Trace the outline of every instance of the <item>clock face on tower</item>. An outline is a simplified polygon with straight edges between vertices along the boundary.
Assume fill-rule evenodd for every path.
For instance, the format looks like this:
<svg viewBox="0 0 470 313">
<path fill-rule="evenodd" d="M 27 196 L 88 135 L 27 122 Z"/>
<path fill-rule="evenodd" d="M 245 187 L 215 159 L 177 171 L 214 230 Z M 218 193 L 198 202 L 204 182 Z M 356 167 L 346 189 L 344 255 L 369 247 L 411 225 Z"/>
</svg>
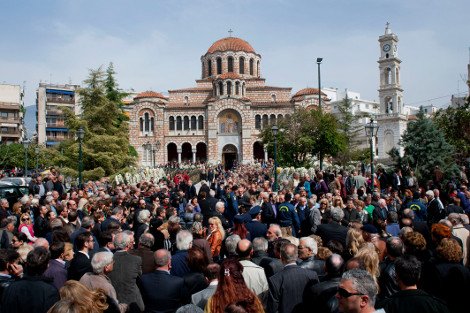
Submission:
<svg viewBox="0 0 470 313">
<path fill-rule="evenodd" d="M 385 44 L 383 47 L 383 51 L 386 52 L 390 51 L 391 47 L 390 44 Z"/>
</svg>

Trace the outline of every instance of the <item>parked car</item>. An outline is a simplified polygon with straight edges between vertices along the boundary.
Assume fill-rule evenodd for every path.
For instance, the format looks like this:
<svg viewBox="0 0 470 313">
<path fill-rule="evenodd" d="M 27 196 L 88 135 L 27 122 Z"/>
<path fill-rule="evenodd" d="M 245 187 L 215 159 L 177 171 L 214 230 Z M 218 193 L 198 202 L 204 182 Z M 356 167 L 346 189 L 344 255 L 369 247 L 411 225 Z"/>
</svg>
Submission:
<svg viewBox="0 0 470 313">
<path fill-rule="evenodd" d="M 31 177 L 6 177 L 2 179 L 1 178 L 0 183 L 10 183 L 14 185 L 21 186 L 29 186 L 29 182 L 31 181 Z"/>
<path fill-rule="evenodd" d="M 25 195 L 29 195 L 29 190 L 27 186 L 19 186 L 14 184 L 10 182 L 4 182 L 2 181 L 4 180 L 0 181 L 0 197 L 2 198 L 6 198 L 9 203 L 11 209 L 13 206 L 19 199 Z"/>
</svg>

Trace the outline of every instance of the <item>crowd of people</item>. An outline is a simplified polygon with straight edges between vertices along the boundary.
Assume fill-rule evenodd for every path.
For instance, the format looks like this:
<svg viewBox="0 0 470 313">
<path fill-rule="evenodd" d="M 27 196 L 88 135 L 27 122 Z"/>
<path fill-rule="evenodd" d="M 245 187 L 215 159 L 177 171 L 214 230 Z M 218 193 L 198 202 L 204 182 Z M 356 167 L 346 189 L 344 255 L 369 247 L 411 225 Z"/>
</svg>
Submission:
<svg viewBox="0 0 470 313">
<path fill-rule="evenodd" d="M 401 312 L 457 312 L 463 308 L 470 288 L 469 235 L 470 192 L 465 167 L 458 179 L 446 181 L 437 166 L 433 173 L 433 181 L 419 182 L 411 171 L 405 178 L 400 170 L 388 175 L 383 169 L 373 176 L 360 170 L 331 172 L 317 171 L 314 178 L 299 172 L 275 186 L 271 167 L 236 164 L 229 172 L 218 166 L 201 169 L 201 182 L 192 182 L 184 170 L 173 170 L 164 178 L 141 182 L 135 185 L 112 185 L 107 178 L 85 183 L 80 188 L 65 186 L 63 177 L 53 169 L 46 177 L 33 177 L 29 187 L 30 193 L 12 204 L 6 199 L 0 199 L 0 312 L 268 312 Z"/>
</svg>

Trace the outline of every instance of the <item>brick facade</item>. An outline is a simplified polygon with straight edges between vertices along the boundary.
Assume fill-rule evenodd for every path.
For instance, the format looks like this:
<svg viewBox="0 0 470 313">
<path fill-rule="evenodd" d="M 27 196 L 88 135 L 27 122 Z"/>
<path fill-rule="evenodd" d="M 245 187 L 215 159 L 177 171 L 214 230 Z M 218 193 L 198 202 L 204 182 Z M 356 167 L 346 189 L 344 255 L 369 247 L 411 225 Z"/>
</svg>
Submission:
<svg viewBox="0 0 470 313">
<path fill-rule="evenodd" d="M 261 58 L 248 43 L 238 38 L 229 37 L 220 40 L 213 44 L 205 55 L 201 57 L 202 70 L 201 79 L 196 80 L 196 87 L 168 91 L 170 97 L 164 97 L 160 94 L 146 91 L 135 98 L 130 115 L 130 142 L 139 154 L 139 163 L 143 166 L 152 166 L 153 162 L 160 164 L 170 161 L 205 161 L 213 163 L 230 158 L 234 158 L 243 163 L 250 163 L 254 157 L 254 144 L 260 141 L 258 135 L 265 121 L 275 122 L 277 118 L 289 116 L 297 106 L 305 107 L 318 104 L 314 94 L 308 94 L 299 98 L 292 97 L 292 88 L 265 86 L 265 79 L 261 77 L 260 63 Z M 231 151 L 234 145 L 237 150 L 236 154 Z M 150 151 L 145 147 L 151 145 Z M 154 120 L 154 127 L 150 124 Z M 152 154 L 155 149 L 155 158 Z"/>
</svg>

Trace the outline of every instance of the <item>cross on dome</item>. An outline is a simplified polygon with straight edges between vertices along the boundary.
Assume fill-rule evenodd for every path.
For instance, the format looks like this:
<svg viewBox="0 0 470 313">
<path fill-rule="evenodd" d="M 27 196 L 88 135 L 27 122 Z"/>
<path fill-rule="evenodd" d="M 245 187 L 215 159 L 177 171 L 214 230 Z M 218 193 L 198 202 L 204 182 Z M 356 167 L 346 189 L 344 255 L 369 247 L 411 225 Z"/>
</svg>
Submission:
<svg viewBox="0 0 470 313">
<path fill-rule="evenodd" d="M 230 28 L 228 32 L 229 32 L 229 37 L 232 37 L 232 34 L 233 32 Z"/>
</svg>

